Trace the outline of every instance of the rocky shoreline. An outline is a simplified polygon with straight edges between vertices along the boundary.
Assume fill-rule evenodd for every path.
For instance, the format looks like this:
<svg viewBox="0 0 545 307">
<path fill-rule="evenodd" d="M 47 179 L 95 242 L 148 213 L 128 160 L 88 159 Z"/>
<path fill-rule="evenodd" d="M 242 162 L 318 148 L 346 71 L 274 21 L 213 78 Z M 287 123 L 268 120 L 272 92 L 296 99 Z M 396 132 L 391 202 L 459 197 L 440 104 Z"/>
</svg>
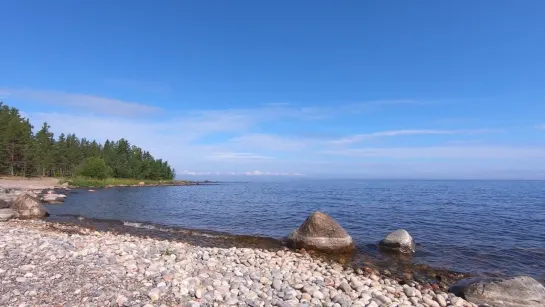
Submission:
<svg viewBox="0 0 545 307">
<path fill-rule="evenodd" d="M 219 248 L 194 246 L 186 243 L 93 231 L 88 229 L 61 225 L 39 220 L 11 220 L 0 224 L 0 274 L 2 278 L 0 304 L 4 306 L 46 305 L 122 306 L 312 306 L 477 306 L 451 294 L 412 282 L 402 285 L 393 279 L 378 275 L 371 270 L 356 270 L 312 257 L 305 253 L 298 253 L 288 250 L 272 251 L 248 248 Z"/>
<path fill-rule="evenodd" d="M 337 253 L 354 250 L 352 238 L 334 219 L 322 212 L 315 212 L 288 237 L 288 244 L 301 250 L 290 250 L 285 247 L 278 247 L 274 250 L 249 245 L 224 247 L 202 246 L 196 241 L 158 238 L 104 230 L 99 232 L 90 227 L 33 219 L 49 215 L 41 203 L 61 203 L 66 196 L 60 191 L 71 192 L 68 186 L 56 187 L 34 187 L 27 191 L 16 188 L 2 188 L 2 198 L 9 201 L 9 208 L 0 210 L 0 306 L 53 305 L 104 306 L 326 306 L 330 307 L 359 306 L 413 306 L 436 307 L 461 306 L 496 306 L 500 307 L 545 306 L 545 287 L 533 279 L 525 276 L 505 279 L 465 279 L 448 289 L 457 278 L 431 283 L 415 278 L 412 273 L 403 278 L 368 267 L 344 265 L 310 252 L 314 250 Z M 378 246 L 387 250 L 409 254 L 415 251 L 414 239 L 404 230 L 398 230 L 387 236 Z"/>
</svg>

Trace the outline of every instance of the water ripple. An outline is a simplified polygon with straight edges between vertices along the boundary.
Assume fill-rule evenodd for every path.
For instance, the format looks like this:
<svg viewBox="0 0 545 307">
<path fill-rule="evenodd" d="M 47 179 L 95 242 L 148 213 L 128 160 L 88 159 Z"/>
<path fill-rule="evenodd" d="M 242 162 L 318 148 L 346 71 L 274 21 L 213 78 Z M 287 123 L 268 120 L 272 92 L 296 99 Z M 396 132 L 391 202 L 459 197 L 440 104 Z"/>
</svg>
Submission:
<svg viewBox="0 0 545 307">
<path fill-rule="evenodd" d="M 299 181 L 267 183 L 237 183 L 208 186 L 103 189 L 94 193 L 81 192 L 72 194 L 63 205 L 47 206 L 53 215 L 72 214 L 101 219 L 108 219 L 211 230 L 236 234 L 265 236 L 281 239 L 305 220 L 312 211 L 319 210 L 327 212 L 340 222 L 352 236 L 363 253 L 377 255 L 375 244 L 389 232 L 398 228 L 406 228 L 418 243 L 418 251 L 411 260 L 415 263 L 423 264 L 477 274 L 496 274 L 503 275 L 528 274 L 543 280 L 545 274 L 545 181 L 405 181 L 301 180 Z"/>
</svg>

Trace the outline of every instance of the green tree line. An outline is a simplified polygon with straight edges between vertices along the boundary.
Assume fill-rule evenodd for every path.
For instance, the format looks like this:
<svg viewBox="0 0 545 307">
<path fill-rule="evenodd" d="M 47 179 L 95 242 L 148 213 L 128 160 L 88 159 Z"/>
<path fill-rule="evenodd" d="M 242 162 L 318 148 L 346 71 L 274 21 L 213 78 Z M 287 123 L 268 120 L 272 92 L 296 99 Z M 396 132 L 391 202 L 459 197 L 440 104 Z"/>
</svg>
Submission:
<svg viewBox="0 0 545 307">
<path fill-rule="evenodd" d="M 93 169 L 103 161 L 105 168 L 105 175 L 110 177 L 158 180 L 174 180 L 175 172 L 168 162 L 160 159 L 155 159 L 149 152 L 131 144 L 125 139 L 114 141 L 107 140 L 104 144 L 84 138 L 79 138 L 74 134 L 60 134 L 56 139 L 47 123 L 43 123 L 40 130 L 35 133 L 29 120 L 21 115 L 18 109 L 6 105 L 0 101 L 0 174 L 15 176 L 54 176 L 69 177 L 81 174 L 85 175 L 86 164 Z"/>
</svg>

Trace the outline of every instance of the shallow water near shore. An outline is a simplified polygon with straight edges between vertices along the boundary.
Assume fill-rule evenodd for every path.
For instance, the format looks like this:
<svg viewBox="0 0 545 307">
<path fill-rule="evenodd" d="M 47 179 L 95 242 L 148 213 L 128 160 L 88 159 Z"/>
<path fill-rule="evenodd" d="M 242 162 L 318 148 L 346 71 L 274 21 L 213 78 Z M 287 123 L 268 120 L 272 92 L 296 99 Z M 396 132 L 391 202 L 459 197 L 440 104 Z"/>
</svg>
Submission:
<svg viewBox="0 0 545 307">
<path fill-rule="evenodd" d="M 281 248 L 283 239 L 315 210 L 325 211 L 335 218 L 351 235 L 359 249 L 350 261 L 392 268 L 406 267 L 414 264 L 484 276 L 500 276 L 529 275 L 539 280 L 545 280 L 545 181 L 377 181 L 355 180 L 293 180 L 280 182 L 226 183 L 208 186 L 122 188 L 102 189 L 92 193 L 85 190 L 74 190 L 63 205 L 47 205 L 51 220 L 82 223 L 105 228 L 131 230 L 139 234 L 154 233 L 169 238 L 180 238 L 200 245 L 238 244 L 270 248 Z M 376 243 L 392 230 L 406 228 L 417 241 L 417 252 L 411 257 L 401 258 L 379 252 Z M 234 237 L 228 234 L 245 236 Z"/>
</svg>

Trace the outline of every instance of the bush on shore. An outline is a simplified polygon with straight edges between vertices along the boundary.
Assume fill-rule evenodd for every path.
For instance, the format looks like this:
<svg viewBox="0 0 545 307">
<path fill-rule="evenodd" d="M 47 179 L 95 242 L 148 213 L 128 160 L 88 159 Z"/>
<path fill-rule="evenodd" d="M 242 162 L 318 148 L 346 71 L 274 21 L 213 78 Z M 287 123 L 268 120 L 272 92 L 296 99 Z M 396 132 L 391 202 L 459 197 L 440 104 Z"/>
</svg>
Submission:
<svg viewBox="0 0 545 307">
<path fill-rule="evenodd" d="M 109 170 L 108 172 L 108 167 L 103 159 L 95 157 L 91 157 L 86 159 L 81 167 L 78 172 L 81 175 L 85 177 L 102 180 L 106 179 L 108 176 Z"/>
</svg>

